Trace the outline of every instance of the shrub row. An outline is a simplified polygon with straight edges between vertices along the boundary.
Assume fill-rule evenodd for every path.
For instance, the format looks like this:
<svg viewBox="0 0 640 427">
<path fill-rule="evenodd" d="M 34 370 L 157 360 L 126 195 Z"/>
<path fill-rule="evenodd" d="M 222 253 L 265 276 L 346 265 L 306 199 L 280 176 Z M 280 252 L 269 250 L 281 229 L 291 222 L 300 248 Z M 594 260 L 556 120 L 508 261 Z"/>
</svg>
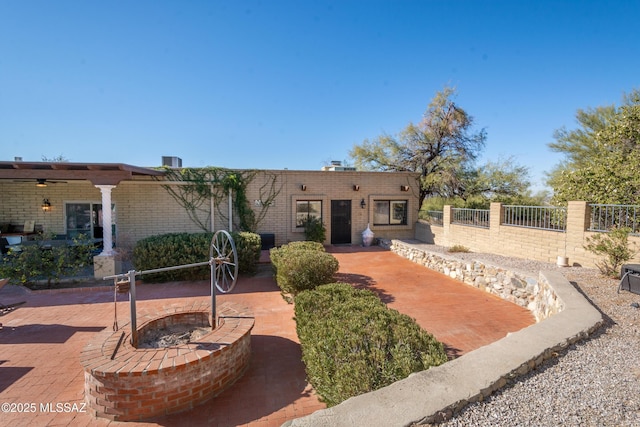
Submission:
<svg viewBox="0 0 640 427">
<path fill-rule="evenodd" d="M 339 266 L 337 259 L 325 251 L 321 243 L 305 241 L 303 242 L 293 242 L 270 250 L 270 256 L 277 284 L 283 292 L 295 295 L 305 290 L 313 289 L 320 285 L 326 284 L 333 281 L 333 277 L 338 270 Z"/>
<path fill-rule="evenodd" d="M 211 240 L 214 234 L 210 232 L 204 233 L 173 233 L 148 237 L 137 242 L 133 251 L 133 262 L 136 270 L 142 271 L 166 267 L 204 262 L 209 260 Z M 260 256 L 261 246 L 260 236 L 254 233 L 244 232 L 231 232 L 238 254 L 239 272 L 243 274 L 251 274 L 255 273 Z M 187 268 L 146 275 L 142 277 L 143 280 L 157 282 L 191 280 L 202 280 L 210 277 L 210 267 L 206 265 L 201 267 Z"/>
<path fill-rule="evenodd" d="M 387 308 L 373 292 L 354 288 L 349 284 L 333 283 L 318 287 L 314 290 L 299 293 L 295 298 L 295 319 L 308 379 L 327 405 L 333 406 L 351 397 L 381 388 L 406 377 L 411 374 L 448 361 L 443 345 L 430 334 L 419 327 L 413 319 L 394 310 Z"/>
<path fill-rule="evenodd" d="M 36 281 L 47 280 L 47 287 L 52 287 L 53 284 L 58 284 L 63 277 L 73 276 L 78 273 L 86 266 L 91 265 L 92 253 L 95 249 L 93 242 L 87 236 L 81 235 L 74 239 L 72 244 L 62 241 L 53 241 L 51 235 L 39 233 L 36 237 L 36 241 L 29 244 L 24 244 L 19 251 L 10 250 L 6 255 L 0 257 L 0 277 L 10 278 L 12 282 L 35 287 Z"/>
</svg>

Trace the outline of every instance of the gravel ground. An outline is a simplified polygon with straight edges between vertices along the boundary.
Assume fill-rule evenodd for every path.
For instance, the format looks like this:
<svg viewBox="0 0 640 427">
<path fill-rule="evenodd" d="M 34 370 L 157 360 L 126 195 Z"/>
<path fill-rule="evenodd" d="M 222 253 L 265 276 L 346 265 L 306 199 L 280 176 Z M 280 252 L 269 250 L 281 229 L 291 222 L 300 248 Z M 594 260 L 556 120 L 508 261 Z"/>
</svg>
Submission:
<svg viewBox="0 0 640 427">
<path fill-rule="evenodd" d="M 574 267 L 558 267 L 554 264 L 504 257 L 489 254 L 461 253 L 454 256 L 513 268 L 519 271 L 559 270 L 603 313 L 605 325 L 588 339 L 573 345 L 528 374 L 520 378 L 482 402 L 470 404 L 454 418 L 438 426 L 606 426 L 640 426 L 640 309 L 633 306 L 640 303 L 640 296 L 626 291 L 617 292 L 619 280 L 604 278 L 597 269 Z"/>
</svg>

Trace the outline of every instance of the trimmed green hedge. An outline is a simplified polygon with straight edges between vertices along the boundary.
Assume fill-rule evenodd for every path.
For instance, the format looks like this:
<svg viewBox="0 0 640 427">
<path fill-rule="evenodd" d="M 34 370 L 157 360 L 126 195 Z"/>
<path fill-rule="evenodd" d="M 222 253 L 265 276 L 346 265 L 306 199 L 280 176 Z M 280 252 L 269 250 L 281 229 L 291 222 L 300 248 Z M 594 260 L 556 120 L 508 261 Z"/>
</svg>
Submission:
<svg viewBox="0 0 640 427">
<path fill-rule="evenodd" d="M 302 291 L 312 289 L 318 286 L 332 282 L 333 278 L 339 267 L 337 259 L 325 251 L 324 247 L 320 243 L 306 241 L 302 242 L 293 242 L 278 248 L 271 249 L 270 254 L 277 284 L 283 292 L 295 295 Z"/>
<path fill-rule="evenodd" d="M 354 288 L 350 284 L 334 283 L 320 286 L 314 290 L 302 292 L 295 297 L 295 319 L 308 379 L 314 388 L 328 406 L 333 406 L 351 397 L 381 388 L 417 372 L 447 362 L 444 346 L 429 333 L 421 329 L 413 319 L 385 306 L 373 292 Z"/>
<path fill-rule="evenodd" d="M 148 237 L 137 242 L 133 251 L 133 261 L 135 269 L 141 271 L 179 265 L 198 263 L 208 261 L 211 242 L 214 233 L 173 233 Z M 261 246 L 259 234 L 245 232 L 232 232 L 231 235 L 234 240 L 238 254 L 239 273 L 250 274 L 255 273 L 260 256 Z M 187 280 L 202 280 L 210 277 L 210 267 L 206 265 L 201 267 L 187 268 L 152 274 L 144 275 L 142 279 L 149 282 L 182 281 Z"/>
<path fill-rule="evenodd" d="M 261 253 L 261 239 L 258 234 L 250 232 L 232 232 L 231 235 L 234 241 L 238 253 L 239 273 L 244 274 L 255 274 L 257 270 L 257 265 L 259 261 Z"/>
</svg>

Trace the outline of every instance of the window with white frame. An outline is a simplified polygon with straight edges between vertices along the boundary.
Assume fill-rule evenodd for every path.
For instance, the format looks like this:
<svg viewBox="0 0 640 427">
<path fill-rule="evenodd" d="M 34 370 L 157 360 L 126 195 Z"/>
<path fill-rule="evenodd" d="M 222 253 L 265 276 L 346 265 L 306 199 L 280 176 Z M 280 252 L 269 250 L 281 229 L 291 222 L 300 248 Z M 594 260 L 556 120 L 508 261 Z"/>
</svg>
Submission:
<svg viewBox="0 0 640 427">
<path fill-rule="evenodd" d="M 407 225 L 408 201 L 406 200 L 374 200 L 374 214 L 373 212 L 374 225 Z"/>
<path fill-rule="evenodd" d="M 296 227 L 303 227 L 307 219 L 311 217 L 322 219 L 322 201 L 318 200 L 296 200 Z"/>
</svg>

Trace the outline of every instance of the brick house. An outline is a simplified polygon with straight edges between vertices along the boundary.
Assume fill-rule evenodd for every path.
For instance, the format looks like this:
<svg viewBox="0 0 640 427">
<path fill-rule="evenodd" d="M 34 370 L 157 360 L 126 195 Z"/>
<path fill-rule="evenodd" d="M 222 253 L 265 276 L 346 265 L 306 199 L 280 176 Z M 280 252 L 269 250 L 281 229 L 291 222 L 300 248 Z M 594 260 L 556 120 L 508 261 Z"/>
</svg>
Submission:
<svg viewBox="0 0 640 427">
<path fill-rule="evenodd" d="M 28 239 L 31 231 L 44 231 L 67 239 L 81 233 L 87 233 L 110 248 L 109 239 L 117 247 L 119 242 L 130 244 L 147 236 L 175 232 L 194 232 L 203 231 L 189 217 L 188 213 L 171 195 L 164 186 L 178 186 L 182 183 L 168 181 L 162 169 L 146 168 L 123 164 L 87 163 L 71 163 L 6 161 L 0 163 L 0 232 L 13 242 L 20 239 Z M 301 221 L 308 216 L 316 216 L 324 222 L 327 231 L 325 244 L 362 244 L 362 235 L 368 224 L 377 237 L 413 238 L 418 212 L 417 174 L 401 172 L 361 172 L 335 165 L 316 171 L 274 170 L 257 171 L 245 192 L 253 210 L 265 213 L 256 230 L 269 244 L 278 245 L 305 238 Z M 229 196 L 217 203 L 203 206 L 203 215 L 213 213 L 207 223 L 209 229 L 229 229 Z M 262 203 L 264 188 L 274 182 L 278 192 L 266 208 Z M 105 232 L 104 224 L 112 223 L 112 233 Z M 101 208 L 110 203 L 113 209 L 106 211 Z M 106 248 L 101 255 L 107 257 L 112 254 Z"/>
</svg>

